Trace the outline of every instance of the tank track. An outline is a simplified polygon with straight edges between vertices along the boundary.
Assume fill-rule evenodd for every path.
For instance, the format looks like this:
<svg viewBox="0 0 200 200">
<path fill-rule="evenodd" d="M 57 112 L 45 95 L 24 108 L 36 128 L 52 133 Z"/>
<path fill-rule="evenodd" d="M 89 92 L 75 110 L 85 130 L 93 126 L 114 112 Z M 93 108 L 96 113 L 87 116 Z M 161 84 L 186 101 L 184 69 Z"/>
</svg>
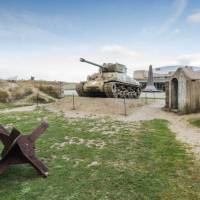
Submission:
<svg viewBox="0 0 200 200">
<path fill-rule="evenodd" d="M 105 90 L 106 97 L 111 98 L 128 98 L 130 99 L 139 98 L 139 97 L 141 93 L 141 89 L 140 87 L 128 84 L 121 83 L 117 82 L 108 82 L 110 83 L 105 83 L 104 88 L 104 92 Z"/>
<path fill-rule="evenodd" d="M 84 92 L 83 88 L 84 84 L 84 82 L 83 82 L 76 84 L 76 90 L 79 96 L 82 97 L 99 97 L 116 98 L 126 98 L 130 99 L 139 98 L 139 97 L 141 93 L 141 88 L 137 86 L 118 82 L 113 82 L 105 83 L 104 88 L 104 93 L 96 92 Z"/>
</svg>

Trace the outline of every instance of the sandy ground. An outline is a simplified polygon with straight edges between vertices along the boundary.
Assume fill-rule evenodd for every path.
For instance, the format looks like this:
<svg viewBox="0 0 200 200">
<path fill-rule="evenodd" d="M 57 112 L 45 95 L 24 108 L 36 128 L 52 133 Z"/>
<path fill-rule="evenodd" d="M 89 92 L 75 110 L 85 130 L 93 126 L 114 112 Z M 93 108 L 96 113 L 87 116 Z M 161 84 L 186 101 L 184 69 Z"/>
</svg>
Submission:
<svg viewBox="0 0 200 200">
<path fill-rule="evenodd" d="M 122 99 L 106 98 L 89 98 L 75 97 L 74 101 L 75 109 L 74 111 L 73 108 L 73 98 L 71 97 L 65 97 L 65 98 L 58 101 L 48 106 L 48 110 L 53 111 L 58 111 L 62 112 L 66 114 L 66 116 L 81 117 L 93 115 L 94 117 L 95 115 L 100 116 L 106 115 L 113 116 L 117 116 L 124 115 L 125 111 L 124 106 L 124 100 Z M 126 99 L 126 107 L 127 115 L 133 114 L 136 109 L 145 105 L 145 101 L 143 100 L 136 99 L 132 100 Z"/>
<path fill-rule="evenodd" d="M 119 99 L 113 99 L 91 98 L 83 98 L 75 97 L 75 106 L 76 110 L 72 110 L 73 106 L 72 102 L 72 98 L 69 97 L 58 101 L 52 104 L 44 105 L 48 110 L 52 112 L 62 112 L 67 117 L 92 117 L 111 116 L 116 119 L 126 121 L 134 121 L 158 119 L 164 119 L 168 121 L 170 130 L 175 133 L 178 140 L 190 146 L 192 151 L 194 152 L 197 159 L 200 159 L 200 128 L 194 127 L 187 121 L 192 118 L 200 118 L 200 114 L 180 115 L 162 110 L 162 108 L 164 105 L 164 100 L 159 100 L 153 101 L 148 100 L 148 104 L 145 104 L 145 100 L 127 100 L 127 116 L 124 116 L 124 107 L 123 100 Z M 35 108 L 35 106 L 27 106 L 25 107 L 20 107 L 18 108 L 1 110 L 0 113 L 29 111 L 33 111 Z"/>
</svg>

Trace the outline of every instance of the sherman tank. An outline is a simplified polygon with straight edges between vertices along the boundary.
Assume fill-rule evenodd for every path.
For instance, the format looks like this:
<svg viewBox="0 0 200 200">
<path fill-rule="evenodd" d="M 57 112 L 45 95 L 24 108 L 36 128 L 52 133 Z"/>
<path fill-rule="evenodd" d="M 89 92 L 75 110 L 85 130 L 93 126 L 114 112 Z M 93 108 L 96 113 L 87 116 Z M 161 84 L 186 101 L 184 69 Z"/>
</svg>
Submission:
<svg viewBox="0 0 200 200">
<path fill-rule="evenodd" d="M 99 72 L 94 74 L 90 76 L 88 76 L 87 81 L 78 83 L 76 86 L 76 90 L 79 96 L 86 97 L 98 97 L 119 98 L 130 98 L 130 99 L 139 97 L 141 92 L 141 88 L 140 83 L 128 76 L 127 75 L 127 70 L 126 66 L 118 63 L 113 64 L 111 63 L 105 63 L 102 65 L 97 64 L 90 61 L 88 61 L 82 58 L 80 58 L 80 62 L 83 62 L 99 67 Z"/>
</svg>

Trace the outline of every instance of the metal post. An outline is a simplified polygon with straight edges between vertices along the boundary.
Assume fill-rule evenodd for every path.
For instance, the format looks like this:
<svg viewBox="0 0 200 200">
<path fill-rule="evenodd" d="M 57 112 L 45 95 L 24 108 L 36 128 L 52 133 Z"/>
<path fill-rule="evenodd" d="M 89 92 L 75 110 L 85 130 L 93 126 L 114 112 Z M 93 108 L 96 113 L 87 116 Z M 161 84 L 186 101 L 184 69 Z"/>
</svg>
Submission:
<svg viewBox="0 0 200 200">
<path fill-rule="evenodd" d="M 62 96 L 62 82 L 60 80 L 60 99 Z"/>
<path fill-rule="evenodd" d="M 37 93 L 36 101 L 37 105 L 38 108 L 39 102 L 39 94 Z"/>
<path fill-rule="evenodd" d="M 74 93 L 73 95 L 73 106 L 72 110 L 75 110 L 75 102 Z"/>
<path fill-rule="evenodd" d="M 147 104 L 147 92 L 145 92 L 145 104 Z"/>
<path fill-rule="evenodd" d="M 126 98 L 124 96 L 124 115 L 127 116 L 126 105 Z"/>
</svg>

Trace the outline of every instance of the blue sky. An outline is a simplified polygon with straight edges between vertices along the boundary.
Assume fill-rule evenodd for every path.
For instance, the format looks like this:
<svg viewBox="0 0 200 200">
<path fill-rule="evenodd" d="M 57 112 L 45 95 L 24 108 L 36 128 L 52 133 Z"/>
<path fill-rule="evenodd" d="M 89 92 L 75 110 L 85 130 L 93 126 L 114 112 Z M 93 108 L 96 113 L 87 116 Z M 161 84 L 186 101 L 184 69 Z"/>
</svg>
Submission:
<svg viewBox="0 0 200 200">
<path fill-rule="evenodd" d="M 119 62 L 128 66 L 130 76 L 135 69 L 146 69 L 150 63 L 154 66 L 179 64 L 188 65 L 200 65 L 200 0 L 142 0 L 138 1 L 134 0 L 103 0 L 99 1 L 95 0 L 28 0 L 12 0 L 0 1 L 0 61 L 1 77 L 6 78 L 18 75 L 21 78 L 28 78 L 33 75 L 40 79 L 71 81 L 77 81 L 84 80 L 87 75 L 96 71 L 96 68 L 79 63 L 79 57 L 83 57 L 99 63 L 108 62 Z"/>
</svg>

